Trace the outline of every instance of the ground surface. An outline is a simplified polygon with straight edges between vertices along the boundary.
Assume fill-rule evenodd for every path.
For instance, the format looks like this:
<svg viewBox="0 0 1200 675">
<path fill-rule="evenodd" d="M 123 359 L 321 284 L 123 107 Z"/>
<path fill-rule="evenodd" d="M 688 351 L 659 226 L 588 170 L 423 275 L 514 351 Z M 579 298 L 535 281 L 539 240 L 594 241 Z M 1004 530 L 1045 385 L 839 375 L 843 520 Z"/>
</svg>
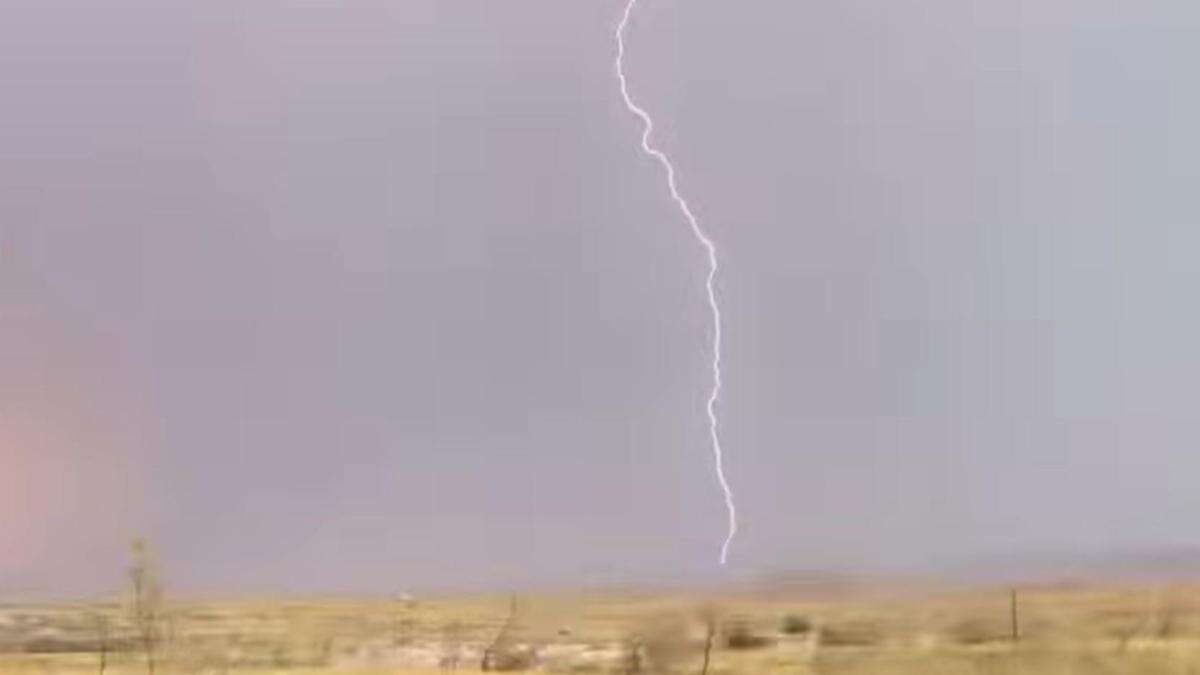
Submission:
<svg viewBox="0 0 1200 675">
<path fill-rule="evenodd" d="M 715 628 L 709 673 L 728 675 L 779 673 L 846 675 L 888 673 L 1036 674 L 1041 673 L 1200 673 L 1200 587 L 1023 588 L 1018 595 L 1019 641 L 1013 641 L 1009 590 L 895 592 L 824 598 L 784 591 L 718 596 L 644 594 L 550 595 L 517 598 L 497 597 L 378 600 L 178 601 L 161 603 L 148 621 L 133 621 L 128 602 L 0 605 L 0 673 L 99 673 L 147 673 L 146 640 L 149 636 L 157 673 L 337 673 L 414 675 L 480 669 L 486 653 L 496 668 L 561 673 L 701 672 L 709 625 Z"/>
</svg>

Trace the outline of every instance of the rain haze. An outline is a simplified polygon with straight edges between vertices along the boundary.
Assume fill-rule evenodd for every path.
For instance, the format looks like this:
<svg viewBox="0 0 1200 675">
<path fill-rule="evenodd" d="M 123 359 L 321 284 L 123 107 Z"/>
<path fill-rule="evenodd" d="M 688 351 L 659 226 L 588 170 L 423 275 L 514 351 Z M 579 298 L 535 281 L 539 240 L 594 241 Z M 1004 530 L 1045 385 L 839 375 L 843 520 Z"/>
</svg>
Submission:
<svg viewBox="0 0 1200 675">
<path fill-rule="evenodd" d="M 158 550 L 170 588 L 193 591 L 372 591 L 722 578 L 778 569 L 935 570 L 977 558 L 1051 551 L 1109 552 L 1172 549 L 1200 543 L 1196 395 L 1200 325 L 1190 310 L 1197 244 L 1199 13 L 1191 3 L 867 1 L 749 3 L 642 0 L 627 34 L 630 86 L 680 173 L 680 186 L 720 249 L 726 388 L 719 408 L 729 476 L 743 521 L 726 569 L 715 564 L 726 524 L 703 415 L 711 375 L 705 256 L 670 199 L 660 166 L 638 151 L 639 122 L 621 104 L 613 69 L 620 2 L 371 0 L 225 3 L 45 0 L 8 2 L 0 17 L 0 529 L 0 589 L 87 594 L 120 587 L 129 538 L 144 533 Z"/>
</svg>

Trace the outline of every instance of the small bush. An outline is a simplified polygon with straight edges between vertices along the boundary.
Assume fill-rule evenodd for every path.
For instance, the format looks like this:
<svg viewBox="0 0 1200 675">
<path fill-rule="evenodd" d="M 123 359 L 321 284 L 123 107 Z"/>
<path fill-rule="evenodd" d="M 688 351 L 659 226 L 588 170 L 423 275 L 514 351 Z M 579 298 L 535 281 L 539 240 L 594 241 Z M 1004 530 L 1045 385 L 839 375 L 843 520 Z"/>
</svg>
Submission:
<svg viewBox="0 0 1200 675">
<path fill-rule="evenodd" d="M 781 624 L 780 631 L 786 635 L 804 635 L 810 633 L 812 629 L 812 623 L 807 617 L 799 615 L 790 614 L 783 617 Z"/>
<path fill-rule="evenodd" d="M 735 650 L 746 650 L 763 648 L 771 645 L 773 641 L 767 637 L 755 634 L 746 623 L 737 623 L 727 628 L 725 634 L 725 644 L 727 648 Z"/>
</svg>

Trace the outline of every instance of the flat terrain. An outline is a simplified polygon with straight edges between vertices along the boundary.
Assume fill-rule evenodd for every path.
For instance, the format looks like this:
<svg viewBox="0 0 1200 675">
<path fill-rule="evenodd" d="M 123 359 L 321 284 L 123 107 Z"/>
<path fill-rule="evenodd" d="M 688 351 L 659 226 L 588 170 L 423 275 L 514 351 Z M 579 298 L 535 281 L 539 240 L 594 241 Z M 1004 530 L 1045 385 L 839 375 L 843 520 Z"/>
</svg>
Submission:
<svg viewBox="0 0 1200 675">
<path fill-rule="evenodd" d="M 479 671 L 486 656 L 494 669 L 515 672 L 612 673 L 701 672 L 711 629 L 710 674 L 804 673 L 809 674 L 1028 673 L 1200 673 L 1200 587 L 1024 587 L 1017 595 L 1019 639 L 1013 640 L 1009 589 L 1003 588 L 962 591 L 892 591 L 840 596 L 770 590 L 726 595 L 605 594 L 522 597 L 430 598 L 379 600 L 292 600 L 164 601 L 139 623 L 125 600 L 104 603 L 0 604 L 0 673 L 99 673 L 146 673 L 148 645 L 158 673 L 304 673 L 411 674 Z"/>
</svg>

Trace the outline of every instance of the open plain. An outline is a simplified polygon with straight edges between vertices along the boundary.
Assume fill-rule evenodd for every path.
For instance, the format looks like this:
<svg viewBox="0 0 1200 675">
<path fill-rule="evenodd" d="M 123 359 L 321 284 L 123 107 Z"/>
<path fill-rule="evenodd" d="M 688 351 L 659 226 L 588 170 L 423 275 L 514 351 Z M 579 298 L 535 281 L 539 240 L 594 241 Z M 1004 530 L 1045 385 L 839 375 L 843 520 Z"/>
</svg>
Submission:
<svg viewBox="0 0 1200 675">
<path fill-rule="evenodd" d="M 1061 585 L 1019 588 L 1015 608 L 1011 589 L 907 589 L 857 593 L 772 590 L 718 594 L 674 592 L 551 593 L 511 597 L 400 597 L 388 599 L 165 600 L 150 619 L 137 620 L 128 601 L 0 605 L 0 673 L 50 673 L 240 673 L 402 675 L 482 671 L 582 673 L 703 673 L 730 675 L 777 673 L 842 675 L 941 673 L 967 674 L 1110 673 L 1200 673 L 1200 586 L 1095 586 Z"/>
</svg>

